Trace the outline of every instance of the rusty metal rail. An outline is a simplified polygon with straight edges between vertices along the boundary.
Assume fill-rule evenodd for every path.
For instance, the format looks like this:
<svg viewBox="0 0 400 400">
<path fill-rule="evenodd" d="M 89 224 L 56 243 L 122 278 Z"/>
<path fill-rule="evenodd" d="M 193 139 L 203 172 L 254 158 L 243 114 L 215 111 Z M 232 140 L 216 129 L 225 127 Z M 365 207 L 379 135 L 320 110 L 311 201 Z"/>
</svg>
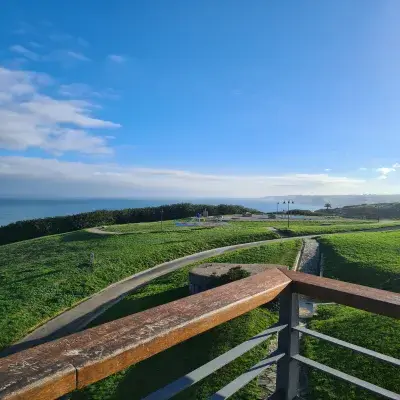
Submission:
<svg viewBox="0 0 400 400">
<path fill-rule="evenodd" d="M 277 326 L 268 329 L 178 380 L 148 396 L 149 400 L 168 399 L 205 377 L 269 338 L 271 334 L 279 334 L 278 350 L 216 393 L 212 399 L 226 399 L 275 362 L 278 366 L 277 390 L 273 398 L 292 399 L 297 395 L 299 366 L 303 363 L 319 369 L 392 399 L 400 399 L 399 395 L 377 387 L 305 358 L 299 354 L 299 333 L 303 328 L 298 327 L 298 293 L 304 294 L 388 316 L 400 318 L 400 295 L 393 293 L 280 269 L 272 269 L 251 277 L 101 325 L 0 359 L 0 399 L 54 399 L 113 374 L 181 342 L 251 310 L 280 296 L 280 320 Z M 353 350 L 373 356 L 398 366 L 399 360 L 358 347 Z M 351 344 L 311 331 L 301 331 L 334 343 L 351 348 Z"/>
</svg>

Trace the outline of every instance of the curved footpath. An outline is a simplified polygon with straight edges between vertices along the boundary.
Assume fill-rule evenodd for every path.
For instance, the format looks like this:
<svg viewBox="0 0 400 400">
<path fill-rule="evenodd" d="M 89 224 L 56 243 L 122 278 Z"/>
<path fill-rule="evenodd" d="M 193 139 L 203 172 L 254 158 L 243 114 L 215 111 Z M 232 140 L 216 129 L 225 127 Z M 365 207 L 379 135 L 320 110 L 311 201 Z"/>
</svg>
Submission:
<svg viewBox="0 0 400 400">
<path fill-rule="evenodd" d="M 313 238 L 324 235 L 318 234 L 299 236 L 245 243 L 222 247 L 204 251 L 163 263 L 154 267 L 140 272 L 113 284 L 107 287 L 70 309 L 50 320 L 39 327 L 16 344 L 3 351 L 0 355 L 2 357 L 33 346 L 48 341 L 70 334 L 84 328 L 93 320 L 103 313 L 109 308 L 121 300 L 131 292 L 147 284 L 154 279 L 188 265 L 208 258 L 237 250 L 250 248 L 271 243 L 283 242 L 288 240 Z M 400 226 L 376 228 L 365 231 L 377 231 L 400 230 Z M 340 234 L 355 233 L 355 231 L 350 232 L 340 232 Z M 97 230 L 103 234 L 108 234 L 105 231 Z M 91 228 L 90 232 L 97 233 Z"/>
</svg>

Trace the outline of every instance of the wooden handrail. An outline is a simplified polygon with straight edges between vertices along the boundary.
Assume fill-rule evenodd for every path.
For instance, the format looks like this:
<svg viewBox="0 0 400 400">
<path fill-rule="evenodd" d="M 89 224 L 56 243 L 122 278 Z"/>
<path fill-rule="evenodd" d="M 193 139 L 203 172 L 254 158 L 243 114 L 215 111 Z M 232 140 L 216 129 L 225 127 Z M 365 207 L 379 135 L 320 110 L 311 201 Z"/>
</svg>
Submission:
<svg viewBox="0 0 400 400">
<path fill-rule="evenodd" d="M 290 285 L 290 291 L 400 319 L 400 298 L 399 294 L 297 272 L 274 268 L 253 276 L 204 292 L 169 303 L 74 334 L 0 359 L 0 399 L 19 399 L 40 400 L 54 399 L 111 375 L 133 364 L 150 357 L 170 347 L 249 311 L 272 300 Z"/>
<path fill-rule="evenodd" d="M 131 365 L 154 355 L 170 347 L 251 310 L 274 299 L 292 281 L 279 269 L 270 269 L 260 274 L 166 304 L 77 333 L 0 359 L 0 399 L 53 399 L 97 381 L 126 368 Z"/>
<path fill-rule="evenodd" d="M 293 290 L 294 292 L 306 295 L 326 301 L 330 301 L 378 314 L 395 318 L 400 318 L 400 294 L 392 292 L 368 287 L 356 284 L 349 283 L 337 280 L 310 275 L 281 268 L 281 270 L 286 276 L 292 280 Z"/>
</svg>

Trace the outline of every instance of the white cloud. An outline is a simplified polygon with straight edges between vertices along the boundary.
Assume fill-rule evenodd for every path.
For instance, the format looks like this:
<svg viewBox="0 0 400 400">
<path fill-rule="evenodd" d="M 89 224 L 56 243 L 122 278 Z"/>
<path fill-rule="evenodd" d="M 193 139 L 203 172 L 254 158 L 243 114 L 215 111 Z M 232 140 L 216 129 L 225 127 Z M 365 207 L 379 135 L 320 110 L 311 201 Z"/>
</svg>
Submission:
<svg viewBox="0 0 400 400">
<path fill-rule="evenodd" d="M 41 92 L 44 85 L 52 83 L 51 78 L 46 75 L 25 71 L 15 71 L 0 67 L 0 148 L 15 150 L 24 150 L 34 147 L 57 153 L 68 151 L 78 151 L 82 153 L 91 154 L 99 153 L 104 154 L 113 152 L 108 146 L 106 137 L 92 135 L 87 129 L 100 128 L 119 128 L 119 124 L 93 117 L 91 112 L 95 105 L 87 101 L 71 99 L 67 100 L 61 100 L 46 95 Z"/>
<path fill-rule="evenodd" d="M 40 56 L 36 53 L 20 45 L 14 45 L 10 47 L 10 51 L 21 55 L 33 61 L 38 61 L 40 58 Z"/>
<path fill-rule="evenodd" d="M 67 51 L 67 55 L 75 59 L 82 61 L 90 61 L 90 59 L 81 53 L 79 53 L 72 51 Z"/>
<path fill-rule="evenodd" d="M 121 55 L 111 54 L 109 56 L 108 54 L 108 59 L 116 63 L 124 63 L 126 61 L 126 57 Z"/>
<path fill-rule="evenodd" d="M 40 61 L 47 62 L 52 62 L 59 63 L 65 67 L 70 67 L 76 65 L 81 62 L 85 61 L 86 62 L 91 60 L 86 56 L 84 54 L 72 51 L 71 50 L 59 49 L 60 50 L 55 50 L 41 57 Z"/>
<path fill-rule="evenodd" d="M 65 84 L 60 86 L 59 92 L 62 96 L 71 97 L 83 98 L 84 97 L 98 97 L 98 92 L 94 91 L 93 90 L 89 85 L 81 83 L 75 83 L 71 84 Z"/>
<path fill-rule="evenodd" d="M 381 174 L 386 175 L 390 173 L 391 172 L 397 171 L 395 170 L 397 169 L 390 167 L 380 167 L 382 168 L 378 168 L 377 171 L 378 172 Z"/>
<path fill-rule="evenodd" d="M 340 177 L 333 177 L 323 174 L 258 175 L 251 175 L 243 176 L 207 174 L 178 170 L 145 168 L 107 164 L 89 164 L 78 162 L 65 162 L 54 159 L 49 159 L 18 157 L 0 157 L 0 179 L 9 177 L 14 180 L 28 180 L 37 179 L 50 185 L 54 182 L 76 184 L 80 183 L 96 185 L 103 190 L 104 195 L 109 194 L 109 186 L 115 188 L 112 192 L 114 196 L 127 194 L 138 188 L 148 193 L 157 193 L 161 195 L 173 195 L 177 193 L 196 196 L 247 197 L 261 197 L 272 193 L 276 195 L 287 195 L 300 193 L 307 194 L 335 194 L 362 193 L 365 189 L 363 180 Z"/>
<path fill-rule="evenodd" d="M 388 174 L 392 173 L 390 172 L 394 172 L 397 170 L 395 169 L 399 167 L 399 164 L 395 163 L 392 167 L 381 167 L 376 169 L 376 171 L 380 174 L 378 177 L 379 180 L 382 180 L 387 179 Z"/>
<path fill-rule="evenodd" d="M 41 48 L 44 47 L 40 44 L 34 41 L 30 41 L 29 44 L 31 47 L 36 48 Z"/>
<path fill-rule="evenodd" d="M 368 169 L 364 167 L 360 167 L 359 170 L 360 171 L 365 171 Z"/>
<path fill-rule="evenodd" d="M 114 100 L 119 98 L 119 94 L 114 90 L 110 88 L 105 89 L 97 91 L 92 89 L 89 85 L 81 83 L 73 83 L 71 84 L 67 84 L 61 85 L 59 90 L 59 94 L 66 97 L 85 98 L 99 98 L 110 99 Z"/>
<path fill-rule="evenodd" d="M 326 172 L 329 172 L 333 170 L 331 168 L 327 168 L 323 170 Z"/>
<path fill-rule="evenodd" d="M 396 169 L 399 168 L 400 168 L 400 164 L 399 163 L 395 163 L 392 167 Z"/>
<path fill-rule="evenodd" d="M 9 49 L 13 52 L 18 54 L 28 59 L 33 61 L 50 62 L 59 62 L 66 65 L 70 65 L 72 61 L 91 61 L 87 56 L 80 52 L 76 52 L 71 50 L 55 50 L 49 53 L 44 55 L 40 55 L 30 50 L 23 46 L 19 45 L 13 45 Z M 35 43 L 34 41 L 30 44 Z"/>
</svg>

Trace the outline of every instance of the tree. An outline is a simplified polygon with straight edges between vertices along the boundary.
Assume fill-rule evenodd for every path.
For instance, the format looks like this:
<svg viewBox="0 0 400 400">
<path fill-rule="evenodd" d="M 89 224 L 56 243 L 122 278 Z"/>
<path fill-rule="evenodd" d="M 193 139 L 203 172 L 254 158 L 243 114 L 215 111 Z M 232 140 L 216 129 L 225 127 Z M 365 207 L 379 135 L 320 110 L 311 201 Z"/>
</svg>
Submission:
<svg viewBox="0 0 400 400">
<path fill-rule="evenodd" d="M 331 204 L 328 202 L 323 206 L 325 207 L 327 211 L 331 208 L 332 208 Z"/>
</svg>

